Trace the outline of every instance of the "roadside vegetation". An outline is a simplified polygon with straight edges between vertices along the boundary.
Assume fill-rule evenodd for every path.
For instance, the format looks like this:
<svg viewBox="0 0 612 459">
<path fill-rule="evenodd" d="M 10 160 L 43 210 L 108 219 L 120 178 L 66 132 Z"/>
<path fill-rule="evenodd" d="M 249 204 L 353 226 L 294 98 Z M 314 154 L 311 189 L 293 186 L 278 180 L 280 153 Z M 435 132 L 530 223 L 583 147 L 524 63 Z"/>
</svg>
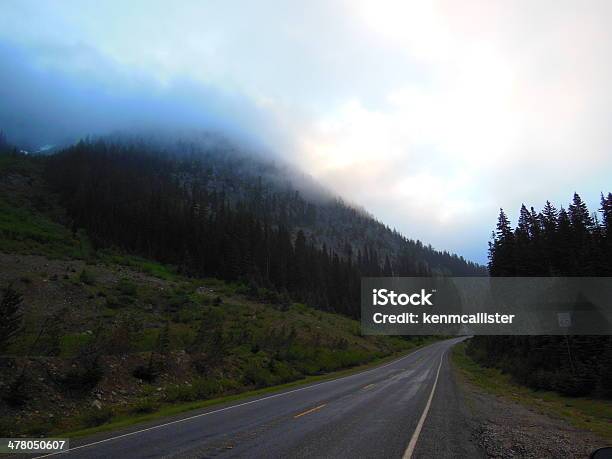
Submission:
<svg viewBox="0 0 612 459">
<path fill-rule="evenodd" d="M 329 373 L 378 361 L 425 344 L 428 340 L 361 336 L 358 322 L 345 317 L 316 310 L 299 303 L 271 302 L 267 291 L 250 292 L 248 286 L 211 279 L 186 278 L 173 273 L 170 267 L 155 266 L 154 271 L 173 278 L 168 280 L 145 273 L 152 262 L 147 262 L 142 271 L 125 265 L 132 264 L 129 256 L 125 264 L 113 264 L 106 261 L 56 260 L 34 255 L 0 254 L 3 270 L 1 276 L 3 303 L 19 306 L 12 315 L 15 332 L 4 345 L 0 361 L 1 429 L 3 435 L 30 434 L 49 434 L 97 427 L 115 421 L 180 411 L 200 406 L 203 401 L 294 382 L 310 382 Z"/>
<path fill-rule="evenodd" d="M 549 415 L 562 418 L 579 428 L 589 430 L 607 440 L 612 442 L 612 401 L 588 397 L 572 397 L 560 395 L 559 393 L 545 390 L 535 390 L 516 382 L 512 375 L 497 368 L 480 366 L 468 353 L 469 343 L 463 342 L 454 347 L 452 353 L 452 360 L 460 375 L 478 388 L 492 394 L 524 405 L 539 412 Z"/>
</svg>

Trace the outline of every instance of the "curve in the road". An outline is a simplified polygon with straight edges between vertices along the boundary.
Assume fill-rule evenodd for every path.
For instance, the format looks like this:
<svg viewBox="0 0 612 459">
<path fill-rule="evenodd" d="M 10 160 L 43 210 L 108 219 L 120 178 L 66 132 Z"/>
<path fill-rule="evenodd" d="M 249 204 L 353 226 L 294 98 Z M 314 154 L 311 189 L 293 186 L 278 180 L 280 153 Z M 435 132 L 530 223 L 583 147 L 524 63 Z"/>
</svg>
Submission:
<svg viewBox="0 0 612 459">
<path fill-rule="evenodd" d="M 469 440 L 462 417 L 466 415 L 448 360 L 448 349 L 462 338 L 438 342 L 381 366 L 340 378 L 297 388 L 207 411 L 168 422 L 78 445 L 65 452 L 39 457 L 47 457 L 60 454 L 82 458 L 141 458 L 162 457 L 166 458 L 239 457 L 432 457 L 471 457 L 480 453 Z"/>
</svg>

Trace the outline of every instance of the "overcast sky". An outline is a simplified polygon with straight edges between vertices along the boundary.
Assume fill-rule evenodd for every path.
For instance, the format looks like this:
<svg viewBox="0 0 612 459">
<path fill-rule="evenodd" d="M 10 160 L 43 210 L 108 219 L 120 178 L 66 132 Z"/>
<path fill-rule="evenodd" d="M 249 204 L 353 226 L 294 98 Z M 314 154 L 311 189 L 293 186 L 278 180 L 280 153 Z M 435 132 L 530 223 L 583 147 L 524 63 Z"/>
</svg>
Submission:
<svg viewBox="0 0 612 459">
<path fill-rule="evenodd" d="M 406 235 L 484 263 L 487 244 L 501 206 L 514 218 L 522 202 L 540 208 L 546 199 L 565 206 L 576 190 L 596 209 L 600 192 L 612 190 L 612 169 L 612 1 L 384 1 L 171 1 L 1 0 L 0 5 L 0 125 L 15 141 L 40 145 L 152 123 L 218 129 L 286 158 L 344 197 L 359 204 Z"/>
</svg>

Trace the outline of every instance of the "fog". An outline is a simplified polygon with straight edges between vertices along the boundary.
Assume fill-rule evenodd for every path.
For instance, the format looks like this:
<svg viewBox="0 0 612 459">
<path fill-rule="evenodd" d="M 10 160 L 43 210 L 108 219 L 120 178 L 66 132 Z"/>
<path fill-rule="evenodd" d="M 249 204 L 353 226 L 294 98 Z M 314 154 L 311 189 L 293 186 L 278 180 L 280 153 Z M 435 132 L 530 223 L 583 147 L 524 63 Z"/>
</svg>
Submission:
<svg viewBox="0 0 612 459">
<path fill-rule="evenodd" d="M 219 132 L 246 149 L 293 164 L 349 201 L 358 203 L 377 218 L 407 235 L 483 263 L 500 206 L 515 220 L 521 203 L 539 208 L 548 200 L 565 206 L 577 190 L 595 211 L 601 192 L 610 192 L 612 95 L 612 29 L 608 26 L 612 3 L 603 0 L 581 3 L 573 1 L 509 2 L 487 0 L 414 2 L 399 0 L 312 0 L 306 5 L 299 1 L 217 2 L 184 0 L 177 4 L 161 0 L 104 1 L 82 0 L 5 0 L 0 3 L 0 127 L 11 140 L 30 150 L 72 141 L 86 135 L 103 135 L 117 131 L 202 130 Z"/>
<path fill-rule="evenodd" d="M 32 51 L 5 42 L 0 44 L 0 61 L 4 70 L 0 74 L 0 126 L 11 142 L 26 150 L 33 151 L 49 145 L 59 146 L 69 144 L 88 136 L 129 135 L 154 136 L 162 132 L 180 138 L 193 138 L 199 130 L 220 134 L 246 149 L 257 151 L 274 152 L 264 138 L 271 136 L 270 123 L 266 122 L 266 115 L 252 105 L 248 99 L 236 93 L 230 93 L 192 81 L 187 78 L 163 85 L 144 75 L 126 75 L 89 49 L 77 51 L 96 61 L 97 74 L 89 74 L 65 72 L 55 67 L 48 67 L 41 64 L 45 49 L 34 54 L 37 59 L 32 59 Z M 282 144 L 281 135 L 274 136 L 275 148 Z"/>
</svg>

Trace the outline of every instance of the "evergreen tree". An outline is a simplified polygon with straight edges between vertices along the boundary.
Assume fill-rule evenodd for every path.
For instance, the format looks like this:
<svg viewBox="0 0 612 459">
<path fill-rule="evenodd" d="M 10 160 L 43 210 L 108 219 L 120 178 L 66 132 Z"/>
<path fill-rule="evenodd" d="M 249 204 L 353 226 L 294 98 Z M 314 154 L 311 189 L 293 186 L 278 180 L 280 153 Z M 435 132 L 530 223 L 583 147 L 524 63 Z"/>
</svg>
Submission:
<svg viewBox="0 0 612 459">
<path fill-rule="evenodd" d="M 592 242 L 592 232 L 594 227 L 594 223 L 586 205 L 578 194 L 574 193 L 572 204 L 568 207 L 568 214 L 570 219 L 572 236 L 572 249 L 576 266 L 571 275 L 577 275 L 581 272 L 590 274 L 594 273 L 593 264 L 593 258 L 594 248 Z"/>
<path fill-rule="evenodd" d="M 572 204 L 569 206 L 568 211 L 573 230 L 577 235 L 582 236 L 586 235 L 593 227 L 593 222 L 586 204 L 577 193 L 574 193 Z"/>
<path fill-rule="evenodd" d="M 612 238 L 612 193 L 608 193 L 608 194 L 605 198 L 602 192 L 601 197 L 601 206 L 600 211 L 602 214 L 602 224 L 604 228 L 605 234 L 607 238 Z"/>
<path fill-rule="evenodd" d="M 612 260 L 612 193 L 608 193 L 605 198 L 602 192 L 601 199 L 602 224 L 603 254 L 606 260 Z M 608 266 L 606 270 L 606 275 L 612 275 L 612 266 Z"/>
<path fill-rule="evenodd" d="M 574 194 L 568 213 L 562 206 L 558 212 L 548 200 L 541 214 L 522 205 L 516 230 L 512 234 L 507 216 L 501 211 L 493 241 L 489 245 L 490 272 L 492 276 L 514 275 L 597 276 L 609 274 L 612 268 L 612 257 L 603 255 L 606 251 L 612 203 L 610 196 L 601 199 L 602 225 L 595 215 L 590 215 L 587 207 L 578 194 Z M 612 385 L 608 382 L 612 371 L 612 355 L 609 351 L 610 342 L 609 337 L 595 336 L 564 337 L 560 336 L 479 336 L 472 340 L 468 349 L 475 359 L 488 366 L 497 366 L 513 375 L 517 379 L 536 389 L 555 390 L 571 396 L 594 394 L 608 397 L 612 395 Z"/>
<path fill-rule="evenodd" d="M 533 231 L 532 226 L 531 215 L 524 204 L 521 207 L 519 215 L 518 225 L 514 233 L 514 249 L 515 269 L 526 275 L 535 275 L 532 260 L 533 249 L 532 244 L 532 235 Z"/>
<path fill-rule="evenodd" d="M 514 234 L 511 228 L 509 219 L 501 208 L 496 229 L 494 240 L 490 246 L 489 251 L 489 268 L 491 275 L 502 276 L 508 276 L 513 275 L 515 271 Z"/>
<path fill-rule="evenodd" d="M 542 212 L 542 216 L 543 228 L 544 232 L 548 235 L 552 235 L 556 232 L 558 225 L 558 212 L 556 208 L 547 200 Z"/>
<path fill-rule="evenodd" d="M 571 222 L 568 214 L 562 206 L 559 211 L 557 240 L 557 248 L 555 261 L 554 263 L 556 271 L 558 275 L 571 275 L 577 271 L 576 260 L 574 256 L 574 248 L 572 240 L 572 233 Z"/>
</svg>

